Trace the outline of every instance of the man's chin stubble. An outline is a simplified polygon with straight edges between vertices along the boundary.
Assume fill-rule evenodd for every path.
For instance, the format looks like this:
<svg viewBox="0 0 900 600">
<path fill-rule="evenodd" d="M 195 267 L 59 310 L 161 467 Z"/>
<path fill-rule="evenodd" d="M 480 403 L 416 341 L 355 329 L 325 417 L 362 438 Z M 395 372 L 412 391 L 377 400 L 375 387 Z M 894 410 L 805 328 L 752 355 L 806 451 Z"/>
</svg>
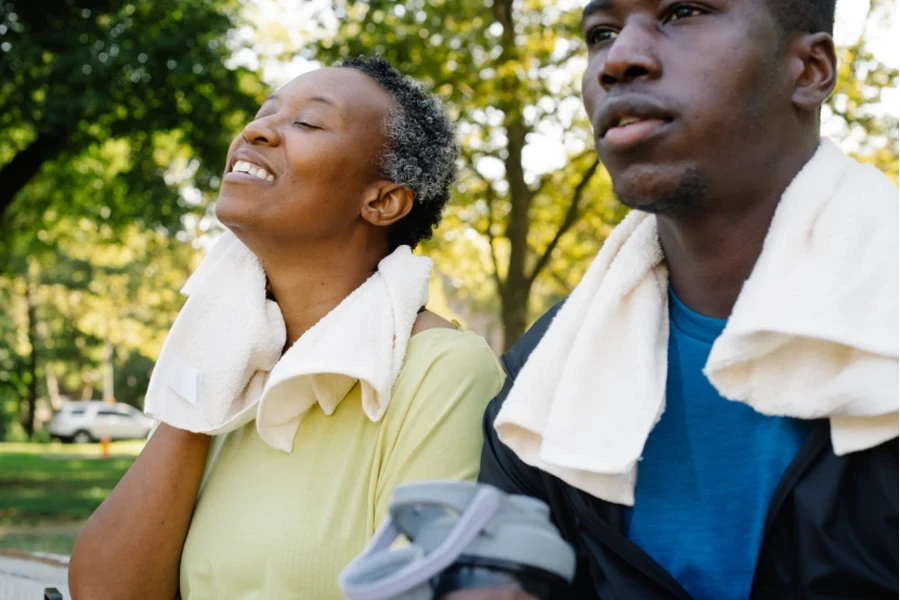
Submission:
<svg viewBox="0 0 900 600">
<path fill-rule="evenodd" d="M 675 180 L 662 181 L 648 186 L 646 178 L 641 177 L 634 181 L 620 181 L 615 183 L 615 193 L 622 203 L 630 208 L 661 216 L 674 217 L 685 217 L 695 213 L 705 205 L 709 191 L 709 178 L 706 173 L 693 166 L 679 174 Z"/>
</svg>

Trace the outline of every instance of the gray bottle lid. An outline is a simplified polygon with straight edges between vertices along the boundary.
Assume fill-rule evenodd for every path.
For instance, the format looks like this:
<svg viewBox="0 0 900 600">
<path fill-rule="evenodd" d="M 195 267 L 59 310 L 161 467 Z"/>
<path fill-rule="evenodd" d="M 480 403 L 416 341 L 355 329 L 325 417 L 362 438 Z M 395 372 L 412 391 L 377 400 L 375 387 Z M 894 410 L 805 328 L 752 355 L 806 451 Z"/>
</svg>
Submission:
<svg viewBox="0 0 900 600">
<path fill-rule="evenodd" d="M 543 502 L 524 496 L 510 496 L 489 485 L 466 482 L 435 481 L 407 484 L 396 488 L 389 510 L 390 517 L 377 532 L 367 547 L 340 575 L 340 584 L 347 600 L 430 600 L 432 596 L 429 581 L 454 563 L 460 556 L 505 561 L 548 571 L 572 582 L 575 570 L 575 552 L 559 535 L 549 518 L 549 509 Z M 411 542 L 408 547 L 396 549 L 389 548 L 401 534 Z"/>
</svg>

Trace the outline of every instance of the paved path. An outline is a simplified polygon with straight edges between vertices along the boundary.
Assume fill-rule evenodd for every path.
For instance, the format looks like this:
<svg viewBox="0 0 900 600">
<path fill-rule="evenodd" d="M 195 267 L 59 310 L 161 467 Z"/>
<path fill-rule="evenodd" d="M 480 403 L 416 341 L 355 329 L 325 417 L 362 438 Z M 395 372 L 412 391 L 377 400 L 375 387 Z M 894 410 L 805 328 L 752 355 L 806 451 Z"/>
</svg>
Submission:
<svg viewBox="0 0 900 600">
<path fill-rule="evenodd" d="M 67 566 L 68 558 L 63 556 L 44 554 L 31 554 L 7 550 L 0 550 L 0 600 L 43 600 L 43 590 L 47 587 L 56 587 L 63 595 L 65 599 L 69 600 L 67 584 Z"/>
</svg>

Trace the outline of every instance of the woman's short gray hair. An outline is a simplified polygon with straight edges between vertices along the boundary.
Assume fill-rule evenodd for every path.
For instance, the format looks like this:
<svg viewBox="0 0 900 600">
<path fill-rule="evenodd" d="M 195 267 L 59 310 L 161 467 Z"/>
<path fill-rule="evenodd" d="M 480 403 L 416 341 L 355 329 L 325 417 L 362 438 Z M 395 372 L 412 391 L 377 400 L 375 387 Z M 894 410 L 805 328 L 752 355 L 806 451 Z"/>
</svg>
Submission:
<svg viewBox="0 0 900 600">
<path fill-rule="evenodd" d="M 387 179 L 410 188 L 414 194 L 415 202 L 409 214 L 391 227 L 389 241 L 391 249 L 404 244 L 414 247 L 422 240 L 430 238 L 442 215 L 443 210 L 449 200 L 452 186 L 457 176 L 458 149 L 454 127 L 448 117 L 440 100 L 426 91 L 423 85 L 404 75 L 379 56 L 361 56 L 339 63 L 340 67 L 356 69 L 372 78 L 391 94 L 399 106 L 387 113 L 383 125 L 386 145 L 377 165 Z"/>
</svg>

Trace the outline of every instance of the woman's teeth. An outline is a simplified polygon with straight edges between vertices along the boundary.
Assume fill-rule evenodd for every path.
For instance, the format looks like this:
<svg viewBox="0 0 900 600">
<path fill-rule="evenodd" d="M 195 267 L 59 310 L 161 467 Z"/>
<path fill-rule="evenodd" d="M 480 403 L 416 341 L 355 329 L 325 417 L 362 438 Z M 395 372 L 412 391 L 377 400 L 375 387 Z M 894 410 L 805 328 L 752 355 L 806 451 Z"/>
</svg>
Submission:
<svg viewBox="0 0 900 600">
<path fill-rule="evenodd" d="M 274 181 L 275 177 L 264 168 L 246 161 L 238 160 L 234 165 L 231 172 L 240 172 L 249 174 L 257 177 L 257 178 L 269 181 Z"/>
</svg>

